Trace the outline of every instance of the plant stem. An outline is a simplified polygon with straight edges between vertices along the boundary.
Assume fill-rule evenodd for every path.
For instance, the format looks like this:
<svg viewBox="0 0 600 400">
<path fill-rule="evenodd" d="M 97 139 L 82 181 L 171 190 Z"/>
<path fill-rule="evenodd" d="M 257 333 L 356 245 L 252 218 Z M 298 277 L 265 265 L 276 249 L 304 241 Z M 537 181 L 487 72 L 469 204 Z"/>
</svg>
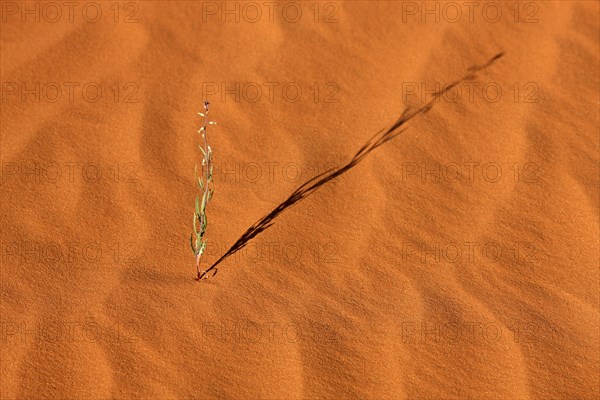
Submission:
<svg viewBox="0 0 600 400">
<path fill-rule="evenodd" d="M 203 168 L 205 185 L 204 189 L 203 198 L 203 202 L 205 208 L 208 202 L 209 180 L 210 156 L 208 150 L 207 137 L 208 115 L 208 107 L 205 107 L 204 118 L 204 124 L 202 134 L 204 141 L 204 159 Z M 201 254 L 200 250 L 197 250 L 196 266 L 197 268 L 197 277 L 199 281 L 204 274 L 200 272 L 200 264 Z M 204 235 L 204 228 L 206 225 L 206 218 L 204 214 L 201 209 L 200 221 L 199 219 L 200 228 L 202 236 Z"/>
</svg>

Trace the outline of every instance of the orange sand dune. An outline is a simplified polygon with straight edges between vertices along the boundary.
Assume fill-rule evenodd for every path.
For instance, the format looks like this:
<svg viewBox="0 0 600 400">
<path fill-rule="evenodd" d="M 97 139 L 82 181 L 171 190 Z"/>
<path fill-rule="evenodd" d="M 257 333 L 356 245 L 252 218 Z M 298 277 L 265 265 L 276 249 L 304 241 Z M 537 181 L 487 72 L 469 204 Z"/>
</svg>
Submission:
<svg viewBox="0 0 600 400">
<path fill-rule="evenodd" d="M 193 2 L 1 2 L 1 148 L 1 399 L 596 399 L 600 397 L 599 161 L 600 53 L 599 5 L 594 1 L 514 2 Z M 372 151 L 363 161 L 285 211 L 240 250 L 220 261 L 217 275 L 197 283 L 189 237 L 196 193 L 193 170 L 201 155 L 196 146 L 203 98 L 211 101 L 211 116 L 219 124 L 208 131 L 215 158 L 215 195 L 208 207 L 208 248 L 203 269 L 215 262 L 257 221 L 277 207 L 305 181 L 332 168 L 342 168 L 371 136 L 394 123 L 406 107 L 418 110 L 447 85 L 503 51 L 502 59 L 446 92 L 427 113 L 412 117 L 399 136 Z"/>
</svg>

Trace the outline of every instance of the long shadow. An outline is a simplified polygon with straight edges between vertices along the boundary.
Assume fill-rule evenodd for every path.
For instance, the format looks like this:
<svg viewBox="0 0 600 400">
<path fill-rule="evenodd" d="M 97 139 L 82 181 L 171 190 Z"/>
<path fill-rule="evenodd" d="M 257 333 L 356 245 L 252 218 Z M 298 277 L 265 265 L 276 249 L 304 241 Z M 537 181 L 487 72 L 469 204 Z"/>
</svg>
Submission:
<svg viewBox="0 0 600 400">
<path fill-rule="evenodd" d="M 388 141 L 393 139 L 407 129 L 399 129 L 409 121 L 419 115 L 427 113 L 443 95 L 464 81 L 474 79 L 478 72 L 490 66 L 505 54 L 500 52 L 484 64 L 469 68 L 466 75 L 433 94 L 433 98 L 423 106 L 414 110 L 408 108 L 404 110 L 399 118 L 387 129 L 380 130 L 365 143 L 347 164 L 338 169 L 331 169 L 316 176 L 307 181 L 295 190 L 288 198 L 250 227 L 212 266 L 202 273 L 198 279 L 200 280 L 212 270 L 214 276 L 218 272 L 217 265 L 230 256 L 244 247 L 249 241 L 274 224 L 274 220 L 284 211 L 296 204 L 314 192 L 321 186 L 345 173 L 357 165 L 371 152 Z"/>
</svg>

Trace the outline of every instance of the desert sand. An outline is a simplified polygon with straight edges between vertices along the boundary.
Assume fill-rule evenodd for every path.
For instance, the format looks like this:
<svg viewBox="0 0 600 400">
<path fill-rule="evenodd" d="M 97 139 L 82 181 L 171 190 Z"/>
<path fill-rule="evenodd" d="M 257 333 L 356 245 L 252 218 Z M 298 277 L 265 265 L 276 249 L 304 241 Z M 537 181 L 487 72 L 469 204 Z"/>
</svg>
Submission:
<svg viewBox="0 0 600 400">
<path fill-rule="evenodd" d="M 254 2 L 1 2 L 1 45 L 1 332 L 0 399 L 596 399 L 600 397 L 599 157 L 600 53 L 599 5 L 596 1 L 510 2 Z M 395 137 L 373 150 L 358 163 L 280 213 L 238 251 L 220 261 L 217 274 L 201 282 L 195 280 L 195 261 L 189 242 L 196 194 L 194 167 L 199 160 L 199 115 L 205 98 L 211 103 L 209 139 L 215 156 L 215 194 L 208 207 L 206 269 L 220 258 L 247 230 L 287 200 L 304 182 L 330 169 L 343 168 L 372 136 L 392 126 L 407 108 L 414 111 L 434 100 L 429 110 L 406 120 Z M 502 52 L 502 57 L 437 98 L 434 94 Z"/>
</svg>

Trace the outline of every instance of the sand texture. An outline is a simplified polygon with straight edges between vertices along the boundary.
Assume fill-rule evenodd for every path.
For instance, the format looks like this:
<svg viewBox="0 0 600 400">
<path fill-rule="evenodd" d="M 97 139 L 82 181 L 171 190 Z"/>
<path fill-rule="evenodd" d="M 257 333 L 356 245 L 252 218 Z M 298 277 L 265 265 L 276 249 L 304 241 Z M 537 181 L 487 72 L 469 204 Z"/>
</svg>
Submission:
<svg viewBox="0 0 600 400">
<path fill-rule="evenodd" d="M 1 2 L 0 31 L 1 123 L 1 318 L 0 399 L 596 399 L 600 398 L 599 156 L 600 96 L 600 9 L 597 1 L 453 2 L 348 1 L 344 2 L 155 2 Z M 215 194 L 208 206 L 206 269 L 227 254 L 204 282 L 195 281 L 195 262 L 189 241 L 197 193 L 193 167 L 200 159 L 198 127 L 204 98 L 210 102 L 209 140 L 214 153 Z M 227 253 L 237 241 L 241 249 Z"/>
</svg>

